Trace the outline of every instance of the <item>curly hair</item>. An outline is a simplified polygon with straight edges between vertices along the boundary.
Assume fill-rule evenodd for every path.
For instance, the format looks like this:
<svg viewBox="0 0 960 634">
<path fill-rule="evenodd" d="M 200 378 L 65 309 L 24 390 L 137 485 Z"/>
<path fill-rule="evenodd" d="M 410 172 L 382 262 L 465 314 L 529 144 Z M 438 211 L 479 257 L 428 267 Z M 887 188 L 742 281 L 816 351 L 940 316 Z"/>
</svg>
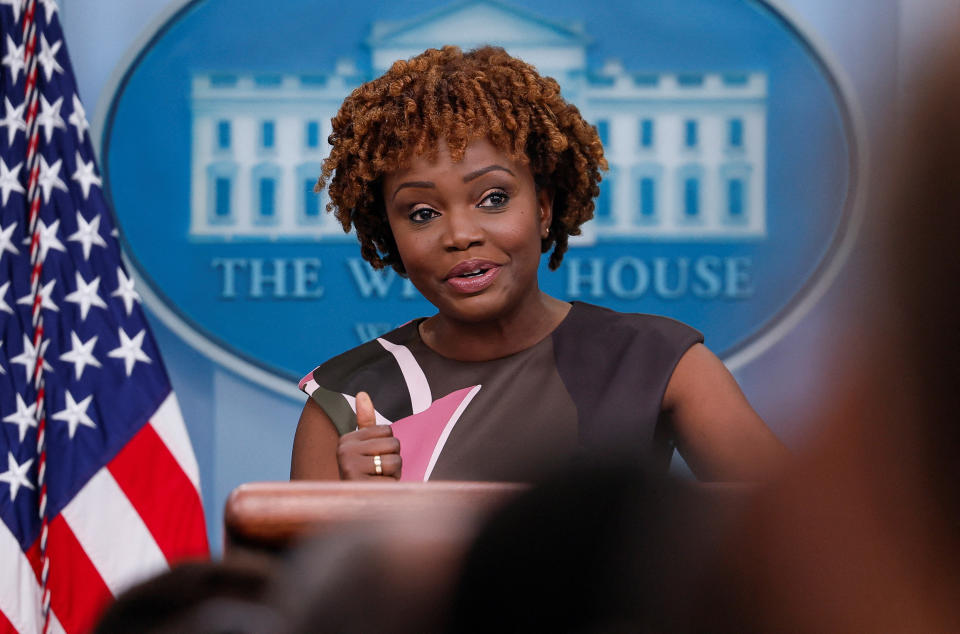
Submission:
<svg viewBox="0 0 960 634">
<path fill-rule="evenodd" d="M 439 141 L 446 141 L 453 161 L 461 161 L 468 143 L 479 138 L 488 138 L 496 148 L 518 162 L 529 165 L 538 188 L 547 187 L 553 195 L 553 216 L 548 236 L 542 240 L 541 253 L 554 249 L 549 259 L 550 269 L 557 269 L 567 248 L 569 235 L 580 235 L 580 225 L 592 217 L 601 175 L 608 168 L 596 128 L 585 121 L 576 107 L 563 99 L 556 80 L 539 75 L 534 67 L 507 54 L 502 48 L 488 46 L 464 53 L 458 47 L 431 49 L 410 59 L 395 62 L 384 75 L 354 89 L 332 121 L 331 151 L 324 164 L 315 190 L 319 192 L 329 182 L 327 211 L 333 211 L 346 232 L 355 227 L 363 257 L 378 269 L 390 265 L 401 274 L 405 273 L 386 215 L 382 194 L 382 177 L 420 155 L 435 158 Z"/>
</svg>

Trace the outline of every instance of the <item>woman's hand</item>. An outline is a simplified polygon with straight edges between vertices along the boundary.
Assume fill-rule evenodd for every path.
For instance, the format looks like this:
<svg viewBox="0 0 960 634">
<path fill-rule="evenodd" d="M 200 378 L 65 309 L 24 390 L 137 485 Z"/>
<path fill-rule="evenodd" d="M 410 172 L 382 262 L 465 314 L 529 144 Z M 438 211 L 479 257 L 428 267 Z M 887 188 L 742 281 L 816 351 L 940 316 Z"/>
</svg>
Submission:
<svg viewBox="0 0 960 634">
<path fill-rule="evenodd" d="M 358 430 L 340 436 L 337 448 L 337 461 L 341 480 L 400 480 L 402 465 L 399 440 L 395 438 L 389 425 L 377 425 L 374 407 L 367 392 L 359 392 L 356 397 L 356 407 Z"/>
</svg>

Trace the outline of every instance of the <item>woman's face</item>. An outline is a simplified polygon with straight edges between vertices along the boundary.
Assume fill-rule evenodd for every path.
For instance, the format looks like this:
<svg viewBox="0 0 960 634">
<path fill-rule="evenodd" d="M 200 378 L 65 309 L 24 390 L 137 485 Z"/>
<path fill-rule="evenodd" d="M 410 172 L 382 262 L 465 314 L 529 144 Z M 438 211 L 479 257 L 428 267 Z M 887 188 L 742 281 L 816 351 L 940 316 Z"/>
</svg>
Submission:
<svg viewBox="0 0 960 634">
<path fill-rule="evenodd" d="M 384 176 L 384 198 L 388 220 L 403 264 L 412 283 L 444 316 L 462 321 L 476 322 L 506 317 L 533 305 L 539 297 L 537 274 L 541 251 L 541 239 L 546 236 L 551 218 L 551 200 L 548 191 L 537 191 L 530 167 L 510 159 L 484 138 L 470 143 L 461 162 L 452 161 L 446 143 L 441 141 L 435 161 L 419 156 L 407 166 Z"/>
</svg>

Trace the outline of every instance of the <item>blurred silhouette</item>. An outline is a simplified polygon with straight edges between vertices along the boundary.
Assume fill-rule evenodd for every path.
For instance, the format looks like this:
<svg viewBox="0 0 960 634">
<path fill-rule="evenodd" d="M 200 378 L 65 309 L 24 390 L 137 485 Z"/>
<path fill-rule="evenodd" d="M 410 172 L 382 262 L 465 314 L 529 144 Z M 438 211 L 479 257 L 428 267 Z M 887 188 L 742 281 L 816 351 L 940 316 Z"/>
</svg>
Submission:
<svg viewBox="0 0 960 634">
<path fill-rule="evenodd" d="M 127 634 L 131 632 L 155 634 L 194 633 L 219 634 L 257 634 L 277 631 L 280 622 L 274 611 L 265 606 L 261 599 L 272 573 L 272 565 L 269 561 L 247 558 L 242 561 L 220 562 L 192 562 L 179 565 L 164 573 L 133 587 L 121 594 L 102 616 L 94 632 L 98 634 Z"/>
<path fill-rule="evenodd" d="M 927 69 L 904 106 L 895 144 L 886 152 L 872 191 L 856 278 L 849 286 L 855 301 L 836 321 L 847 343 L 833 368 L 823 368 L 838 377 L 820 431 L 789 478 L 767 496 L 750 517 L 721 579 L 738 579 L 737 584 L 718 584 L 709 609 L 704 611 L 702 630 L 749 632 L 960 632 L 960 427 L 960 295 L 956 286 L 960 273 L 960 171 L 955 165 L 960 152 L 960 47 L 954 37 L 940 63 Z"/>
<path fill-rule="evenodd" d="M 447 631 L 459 633 L 488 632 L 681 632 L 690 628 L 689 597 L 716 559 L 717 550 L 744 496 L 740 490 L 730 492 L 639 470 L 634 463 L 584 463 L 567 470 L 518 499 L 495 515 L 478 537 L 465 560 Z"/>
</svg>

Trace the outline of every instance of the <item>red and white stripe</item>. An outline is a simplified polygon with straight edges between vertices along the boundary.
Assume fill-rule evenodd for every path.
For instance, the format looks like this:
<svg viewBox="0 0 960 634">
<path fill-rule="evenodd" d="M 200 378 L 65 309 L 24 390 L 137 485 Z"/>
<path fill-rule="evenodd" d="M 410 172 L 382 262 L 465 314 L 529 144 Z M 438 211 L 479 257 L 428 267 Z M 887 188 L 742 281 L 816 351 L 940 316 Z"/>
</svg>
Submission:
<svg viewBox="0 0 960 634">
<path fill-rule="evenodd" d="M 171 562 L 188 558 L 207 558 L 208 549 L 199 488 L 198 468 L 175 396 L 171 393 L 147 423 L 106 466 L 98 470 L 61 512 L 50 521 L 47 550 L 50 554 L 47 586 L 50 598 L 50 621 L 47 631 L 72 633 L 89 631 L 112 598 L 136 583 L 167 569 Z M 10 572 L 0 576 L 0 633 L 6 626 L 22 634 L 44 631 L 41 598 L 39 540 L 26 556 L 4 524 L 0 521 L 0 557 Z"/>
</svg>

